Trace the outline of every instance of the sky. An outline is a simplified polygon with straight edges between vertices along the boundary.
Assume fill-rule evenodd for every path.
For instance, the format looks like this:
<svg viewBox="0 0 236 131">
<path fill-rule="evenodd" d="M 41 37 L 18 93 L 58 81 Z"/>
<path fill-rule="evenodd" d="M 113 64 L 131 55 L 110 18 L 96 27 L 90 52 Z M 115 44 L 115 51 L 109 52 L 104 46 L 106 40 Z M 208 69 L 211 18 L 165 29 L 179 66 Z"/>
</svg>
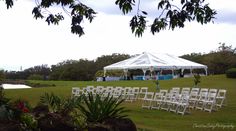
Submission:
<svg viewBox="0 0 236 131">
<path fill-rule="evenodd" d="M 135 10 L 128 15 L 123 15 L 117 6 L 114 4 L 115 0 L 80 0 L 94 9 L 98 13 L 92 23 L 88 23 L 87 21 L 83 21 L 83 26 L 85 31 L 85 35 L 81 37 L 70 32 L 70 19 L 66 16 L 65 20 L 60 23 L 59 26 L 50 26 L 43 20 L 35 20 L 32 14 L 32 10 L 35 5 L 34 0 L 16 0 L 12 9 L 7 10 L 3 1 L 0 1 L 0 69 L 9 70 L 13 71 L 14 70 L 26 69 L 38 65 L 47 64 L 48 66 L 70 59 L 76 60 L 83 59 L 93 60 L 102 55 L 110 55 L 113 53 L 123 53 L 132 55 L 144 52 L 163 53 L 167 53 L 178 56 L 195 52 L 196 53 L 206 53 L 215 50 L 219 47 L 219 43 L 226 43 L 226 45 L 232 45 L 235 49 L 236 45 L 236 8 L 233 6 L 236 4 L 235 0 L 229 0 L 225 1 L 219 0 L 206 0 L 210 7 L 217 10 L 217 14 L 214 23 L 210 23 L 205 26 L 195 22 L 187 23 L 184 28 L 172 30 L 166 30 L 154 35 L 150 32 L 150 28 L 147 29 L 141 38 L 136 37 L 131 31 L 129 26 L 129 22 L 136 10 Z M 149 15 L 148 19 L 150 20 L 156 17 L 157 11 L 156 7 L 158 2 L 157 0 L 141 0 L 141 4 L 140 9 L 147 11 Z M 59 8 L 54 7 L 52 10 L 62 12 L 64 11 Z"/>
</svg>

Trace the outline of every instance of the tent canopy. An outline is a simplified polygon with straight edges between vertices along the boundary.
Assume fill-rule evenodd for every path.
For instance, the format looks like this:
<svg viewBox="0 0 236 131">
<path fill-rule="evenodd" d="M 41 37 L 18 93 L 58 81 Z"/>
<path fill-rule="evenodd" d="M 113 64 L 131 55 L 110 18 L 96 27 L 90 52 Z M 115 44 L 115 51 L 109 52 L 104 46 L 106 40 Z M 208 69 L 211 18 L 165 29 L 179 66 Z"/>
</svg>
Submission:
<svg viewBox="0 0 236 131">
<path fill-rule="evenodd" d="M 115 63 L 104 67 L 104 71 L 109 70 L 130 70 L 134 69 L 151 70 L 151 71 L 160 69 L 162 70 L 166 70 L 185 69 L 200 69 L 202 68 L 206 70 L 208 66 L 194 62 L 168 54 L 163 54 L 157 53 L 153 54 L 145 52 L 141 54 L 131 58 Z"/>
</svg>

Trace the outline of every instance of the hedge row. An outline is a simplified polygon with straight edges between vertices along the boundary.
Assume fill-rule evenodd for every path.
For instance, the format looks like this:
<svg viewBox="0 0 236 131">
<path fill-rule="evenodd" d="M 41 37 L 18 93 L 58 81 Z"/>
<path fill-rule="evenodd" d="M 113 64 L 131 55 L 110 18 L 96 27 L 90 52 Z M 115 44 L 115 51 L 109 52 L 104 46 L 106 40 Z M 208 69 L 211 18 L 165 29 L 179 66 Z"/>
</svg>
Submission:
<svg viewBox="0 0 236 131">
<path fill-rule="evenodd" d="M 228 78 L 236 78 L 236 68 L 230 68 L 232 69 L 228 69 L 226 72 L 227 79 Z"/>
</svg>

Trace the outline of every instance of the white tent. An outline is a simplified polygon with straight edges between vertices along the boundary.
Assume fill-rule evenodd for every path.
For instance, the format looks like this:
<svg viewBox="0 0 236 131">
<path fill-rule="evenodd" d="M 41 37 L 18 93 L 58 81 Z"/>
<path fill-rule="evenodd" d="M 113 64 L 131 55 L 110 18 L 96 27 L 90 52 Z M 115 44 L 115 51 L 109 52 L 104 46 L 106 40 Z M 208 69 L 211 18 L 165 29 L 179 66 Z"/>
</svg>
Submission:
<svg viewBox="0 0 236 131">
<path fill-rule="evenodd" d="M 174 70 L 181 69 L 182 71 L 185 69 L 190 69 L 191 73 L 192 71 L 192 69 L 205 69 L 207 76 L 207 66 L 205 65 L 194 62 L 168 54 L 163 54 L 157 53 L 153 54 L 145 52 L 141 54 L 131 58 L 118 62 L 108 66 L 104 67 L 104 77 L 107 70 L 124 70 L 125 74 L 126 72 L 126 75 L 128 70 L 137 69 L 142 69 L 144 73 L 144 76 L 147 70 L 150 70 L 151 72 L 155 70 L 172 70 L 172 73 Z"/>
</svg>

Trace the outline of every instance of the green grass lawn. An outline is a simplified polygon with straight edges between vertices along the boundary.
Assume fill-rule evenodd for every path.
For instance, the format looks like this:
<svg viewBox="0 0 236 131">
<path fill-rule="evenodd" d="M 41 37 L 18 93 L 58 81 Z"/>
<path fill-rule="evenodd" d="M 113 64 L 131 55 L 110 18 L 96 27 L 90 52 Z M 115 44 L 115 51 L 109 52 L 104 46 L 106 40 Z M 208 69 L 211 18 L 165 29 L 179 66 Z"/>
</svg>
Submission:
<svg viewBox="0 0 236 131">
<path fill-rule="evenodd" d="M 212 130 L 215 125 L 214 131 L 218 130 L 236 130 L 236 79 L 229 79 L 224 76 L 226 75 L 217 75 L 213 76 L 202 77 L 201 80 L 200 87 L 208 88 L 227 89 L 226 98 L 227 96 L 226 106 L 222 108 L 215 112 L 210 113 L 197 110 L 191 110 L 191 113 L 183 116 L 174 113 L 161 110 L 150 110 L 141 108 L 141 101 L 137 101 L 132 103 L 125 102 L 124 104 L 125 107 L 131 111 L 128 114 L 130 118 L 134 121 L 138 128 L 145 131 L 154 130 L 152 131 L 159 130 L 163 131 L 168 130 L 183 130 L 187 131 L 192 130 Z M 46 92 L 53 92 L 58 95 L 66 97 L 71 95 L 71 87 L 83 87 L 87 85 L 92 85 L 117 86 L 144 87 L 142 86 L 149 87 L 149 91 L 155 91 L 155 84 L 151 81 L 121 81 L 105 82 L 101 82 L 69 81 L 30 81 L 32 82 L 52 84 L 56 84 L 56 87 L 38 88 L 26 89 L 8 90 L 4 90 L 7 97 L 15 99 L 20 98 L 28 100 L 31 104 L 35 105 L 39 100 L 40 96 Z M 161 89 L 169 89 L 172 87 L 193 87 L 193 78 L 180 78 L 182 79 L 166 80 L 160 81 L 160 85 Z M 233 126 L 233 128 L 226 127 L 223 129 L 223 126 Z"/>
</svg>

